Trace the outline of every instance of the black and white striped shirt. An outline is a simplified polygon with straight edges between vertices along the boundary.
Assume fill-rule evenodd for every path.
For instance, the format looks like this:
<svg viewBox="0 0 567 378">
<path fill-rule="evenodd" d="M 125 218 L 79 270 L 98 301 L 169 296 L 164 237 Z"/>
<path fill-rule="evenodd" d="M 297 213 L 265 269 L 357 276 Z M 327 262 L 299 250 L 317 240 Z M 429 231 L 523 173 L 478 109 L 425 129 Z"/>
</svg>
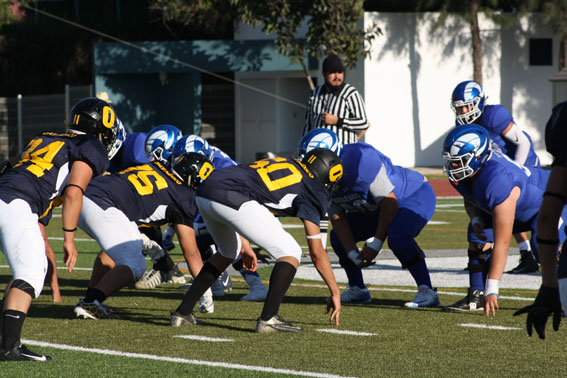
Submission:
<svg viewBox="0 0 567 378">
<path fill-rule="evenodd" d="M 343 144 L 354 143 L 358 142 L 357 133 L 368 128 L 368 123 L 363 99 L 358 92 L 352 85 L 345 83 L 341 91 L 338 95 L 328 92 L 324 85 L 316 87 L 310 96 L 307 107 L 303 134 L 317 128 L 328 128 L 336 133 Z M 321 112 L 333 114 L 339 118 L 336 125 L 327 125 L 321 119 Z"/>
</svg>

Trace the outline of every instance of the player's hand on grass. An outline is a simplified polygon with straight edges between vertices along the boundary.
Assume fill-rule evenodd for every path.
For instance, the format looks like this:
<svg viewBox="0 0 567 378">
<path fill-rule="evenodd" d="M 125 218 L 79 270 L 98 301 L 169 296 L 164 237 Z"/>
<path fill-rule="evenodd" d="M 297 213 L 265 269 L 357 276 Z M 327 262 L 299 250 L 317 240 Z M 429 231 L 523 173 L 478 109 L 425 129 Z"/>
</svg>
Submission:
<svg viewBox="0 0 567 378">
<path fill-rule="evenodd" d="M 341 310 L 340 293 L 340 292 L 337 294 L 333 295 L 328 299 L 327 306 L 325 311 L 325 315 L 331 312 L 330 323 L 332 326 L 334 321 L 336 326 L 339 326 L 339 319 Z"/>
<path fill-rule="evenodd" d="M 257 270 L 258 266 L 258 260 L 255 252 L 248 249 L 245 249 L 241 252 L 242 256 L 242 260 L 244 269 L 250 272 L 253 272 Z"/>
<path fill-rule="evenodd" d="M 492 316 L 495 316 L 496 309 L 499 309 L 498 300 L 498 296 L 494 294 L 490 294 L 492 295 L 486 295 L 485 298 L 485 309 L 484 311 L 486 316 L 488 316 L 492 314 Z"/>
<path fill-rule="evenodd" d="M 519 310 L 514 313 L 514 317 L 526 313 L 527 313 L 526 326 L 528 335 L 532 336 L 533 329 L 534 327 L 540 339 L 545 339 L 545 330 L 547 321 L 550 315 L 553 315 L 553 327 L 554 331 L 558 331 L 560 325 L 562 314 L 559 292 L 558 288 L 547 287 L 542 285 L 536 298 L 534 303 Z"/>
</svg>

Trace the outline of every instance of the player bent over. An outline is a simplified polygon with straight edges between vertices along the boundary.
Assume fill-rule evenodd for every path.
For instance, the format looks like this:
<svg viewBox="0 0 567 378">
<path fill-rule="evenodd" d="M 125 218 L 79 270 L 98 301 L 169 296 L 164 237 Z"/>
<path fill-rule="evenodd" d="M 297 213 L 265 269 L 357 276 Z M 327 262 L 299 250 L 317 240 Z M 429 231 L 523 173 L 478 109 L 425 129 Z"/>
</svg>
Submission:
<svg viewBox="0 0 567 378">
<path fill-rule="evenodd" d="M 48 265 L 45 249 L 45 244 L 38 222 L 38 218 L 49 216 L 53 205 L 63 195 L 62 216 L 64 262 L 72 272 L 77 260 L 77 252 L 74 242 L 75 231 L 83 202 L 83 194 L 92 177 L 102 174 L 108 168 L 110 155 L 116 152 L 113 148 L 117 135 L 117 119 L 114 109 L 105 101 L 95 98 L 85 98 L 71 108 L 67 134 L 44 132 L 31 140 L 17 162 L 0 177 L 0 237 L 3 250 L 13 274 L 12 286 L 7 289 L 0 318 L 1 341 L 0 360 L 7 361 L 51 361 L 51 357 L 32 352 L 20 342 L 21 330 L 32 300 L 41 294 Z"/>
<path fill-rule="evenodd" d="M 479 310 L 484 309 L 485 315 L 494 314 L 498 306 L 498 286 L 505 267 L 512 233 L 531 231 L 532 246 L 536 246 L 537 230 L 537 219 L 550 172 L 541 168 L 521 166 L 499 151 L 492 151 L 490 138 L 486 129 L 478 125 L 470 124 L 461 126 L 451 131 L 444 140 L 443 148 L 444 170 L 448 176 L 453 187 L 464 197 L 466 210 L 471 220 L 468 228 L 469 248 L 469 268 L 470 288 L 466 297 L 445 309 L 460 311 Z M 561 216 L 563 221 L 567 220 L 567 209 L 563 207 Z M 565 233 L 562 229 L 559 239 L 565 241 Z"/>
<path fill-rule="evenodd" d="M 340 293 L 326 252 L 323 248 L 320 237 L 319 221 L 326 212 L 329 201 L 329 193 L 342 176 L 342 165 L 339 157 L 328 149 L 315 149 L 306 155 L 301 161 L 279 157 L 257 161 L 249 166 L 234 166 L 214 171 L 198 190 L 197 204 L 209 231 L 219 248 L 218 252 L 207 261 L 180 305 L 170 316 L 171 326 L 199 324 L 192 312 L 198 299 L 237 256 L 241 249 L 241 235 L 270 253 L 276 260 L 270 279 L 268 294 L 261 314 L 256 325 L 256 333 L 286 332 L 300 332 L 305 330 L 285 321 L 278 315 L 280 304 L 296 273 L 301 255 L 301 248 L 292 236 L 284 230 L 282 225 L 274 216 L 272 211 L 281 216 L 296 216 L 303 220 L 311 257 L 316 268 L 331 291 L 331 296 L 327 304 L 326 314 L 332 310 L 330 321 L 338 325 L 341 308 Z M 254 271 L 257 267 L 256 255 L 243 249 L 243 263 L 246 268 Z"/>
<path fill-rule="evenodd" d="M 179 157 L 169 170 L 156 160 L 144 165 L 129 168 L 116 175 L 103 176 L 93 180 L 86 191 L 84 204 L 79 220 L 79 226 L 98 242 L 104 253 L 99 254 L 94 264 L 90 282 L 85 297 L 81 299 L 74 309 L 75 314 L 79 317 L 94 319 L 119 318 L 117 313 L 103 304 L 104 300 L 126 285 L 140 278 L 145 271 L 146 262 L 142 252 L 144 244 L 148 244 L 149 240 L 144 241 L 136 223 L 162 224 L 172 222 L 178 234 L 181 246 L 190 271 L 195 277 L 203 266 L 196 246 L 192 223 L 197 210 L 195 202 L 195 187 L 213 171 L 212 165 L 203 155 L 192 153 Z M 158 252 L 162 249 L 154 242 Z M 150 243 L 146 248 L 153 248 Z"/>
</svg>

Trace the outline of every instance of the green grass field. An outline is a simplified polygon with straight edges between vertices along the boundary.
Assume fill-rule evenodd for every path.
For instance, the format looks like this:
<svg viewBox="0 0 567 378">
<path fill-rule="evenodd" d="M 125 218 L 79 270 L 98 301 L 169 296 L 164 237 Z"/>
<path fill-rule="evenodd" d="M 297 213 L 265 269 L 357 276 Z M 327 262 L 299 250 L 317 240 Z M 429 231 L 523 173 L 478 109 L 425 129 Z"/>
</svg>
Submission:
<svg viewBox="0 0 567 378">
<path fill-rule="evenodd" d="M 263 303 L 242 302 L 237 299 L 247 292 L 244 281 L 233 275 L 234 289 L 215 302 L 215 312 L 198 316 L 207 323 L 203 326 L 175 328 L 169 326 L 169 315 L 180 303 L 183 293 L 174 285 L 163 285 L 153 290 L 137 290 L 126 288 L 107 300 L 107 304 L 118 308 L 123 320 L 83 320 L 74 318 L 73 308 L 86 289 L 93 260 L 98 252 L 97 244 L 87 240 L 76 242 L 80 253 L 77 269 L 70 273 L 63 269 L 58 270 L 63 303 L 51 303 L 51 290 L 46 286 L 42 296 L 33 302 L 22 336 L 31 348 L 54 356 L 54 360 L 46 363 L 0 363 L 0 377 L 182 377 L 242 377 L 303 376 L 326 377 L 340 376 L 373 377 L 516 377 L 523 376 L 558 377 L 567 375 L 567 362 L 564 357 L 567 344 L 565 323 L 556 334 L 549 329 L 546 341 L 527 337 L 524 327 L 525 317 L 513 317 L 513 312 L 531 302 L 502 299 L 496 317 L 486 317 L 479 313 L 447 313 L 437 309 L 410 310 L 402 307 L 404 302 L 413 299 L 415 288 L 377 287 L 371 292 L 373 300 L 369 305 L 343 305 L 340 327 L 331 327 L 325 314 L 323 300 L 329 292 L 316 281 L 295 280 L 279 312 L 286 319 L 307 329 L 300 334 L 257 334 L 253 331 Z M 433 221 L 448 223 L 427 226 L 417 240 L 424 249 L 466 249 L 466 217 L 460 200 L 440 200 Z M 63 267 L 60 218 L 55 217 L 47 229 L 59 264 Z M 0 289 L 12 278 L 4 256 L 0 253 Z M 535 291 L 511 290 L 507 294 L 534 297 Z M 291 228 L 290 232 L 305 246 L 303 231 Z M 441 304 L 451 303 L 460 297 L 440 294 Z M 260 274 L 267 280 L 271 266 L 261 268 Z M 468 281 L 450 290 L 464 293 Z M 178 246 L 172 253 L 174 259 L 182 259 Z M 283 223 L 300 223 L 294 219 L 283 219 Z M 77 232 L 77 239 L 87 239 L 83 232 Z M 344 333 L 329 333 L 330 329 Z"/>
</svg>

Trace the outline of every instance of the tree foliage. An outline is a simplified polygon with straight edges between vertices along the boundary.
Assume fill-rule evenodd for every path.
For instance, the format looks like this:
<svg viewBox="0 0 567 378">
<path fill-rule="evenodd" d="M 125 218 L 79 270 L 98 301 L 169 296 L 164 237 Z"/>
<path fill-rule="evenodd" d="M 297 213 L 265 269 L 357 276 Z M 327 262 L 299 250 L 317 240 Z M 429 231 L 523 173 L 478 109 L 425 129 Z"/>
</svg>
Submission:
<svg viewBox="0 0 567 378">
<path fill-rule="evenodd" d="M 542 7 L 543 18 L 544 22 L 549 23 L 555 32 L 559 34 L 561 38 L 559 60 L 559 69 L 561 70 L 567 66 L 567 0 L 548 0 L 543 2 Z"/>
<path fill-rule="evenodd" d="M 310 86 L 314 87 L 309 71 L 305 63 L 308 57 L 321 58 L 331 52 L 341 55 L 345 64 L 349 69 L 356 66 L 357 59 L 362 56 L 367 58 L 370 54 L 372 41 L 382 32 L 376 24 L 371 25 L 367 30 L 362 30 L 358 24 L 363 19 L 364 11 L 362 0 L 317 0 L 313 1 L 297 0 L 274 0 L 263 2 L 252 0 L 231 0 L 232 4 L 237 8 L 242 21 L 252 26 L 259 27 L 267 34 L 275 33 L 275 42 L 279 53 L 288 57 L 291 63 L 296 63 L 302 66 Z M 307 25 L 306 38 L 298 38 L 298 32 L 304 21 Z"/>
</svg>

